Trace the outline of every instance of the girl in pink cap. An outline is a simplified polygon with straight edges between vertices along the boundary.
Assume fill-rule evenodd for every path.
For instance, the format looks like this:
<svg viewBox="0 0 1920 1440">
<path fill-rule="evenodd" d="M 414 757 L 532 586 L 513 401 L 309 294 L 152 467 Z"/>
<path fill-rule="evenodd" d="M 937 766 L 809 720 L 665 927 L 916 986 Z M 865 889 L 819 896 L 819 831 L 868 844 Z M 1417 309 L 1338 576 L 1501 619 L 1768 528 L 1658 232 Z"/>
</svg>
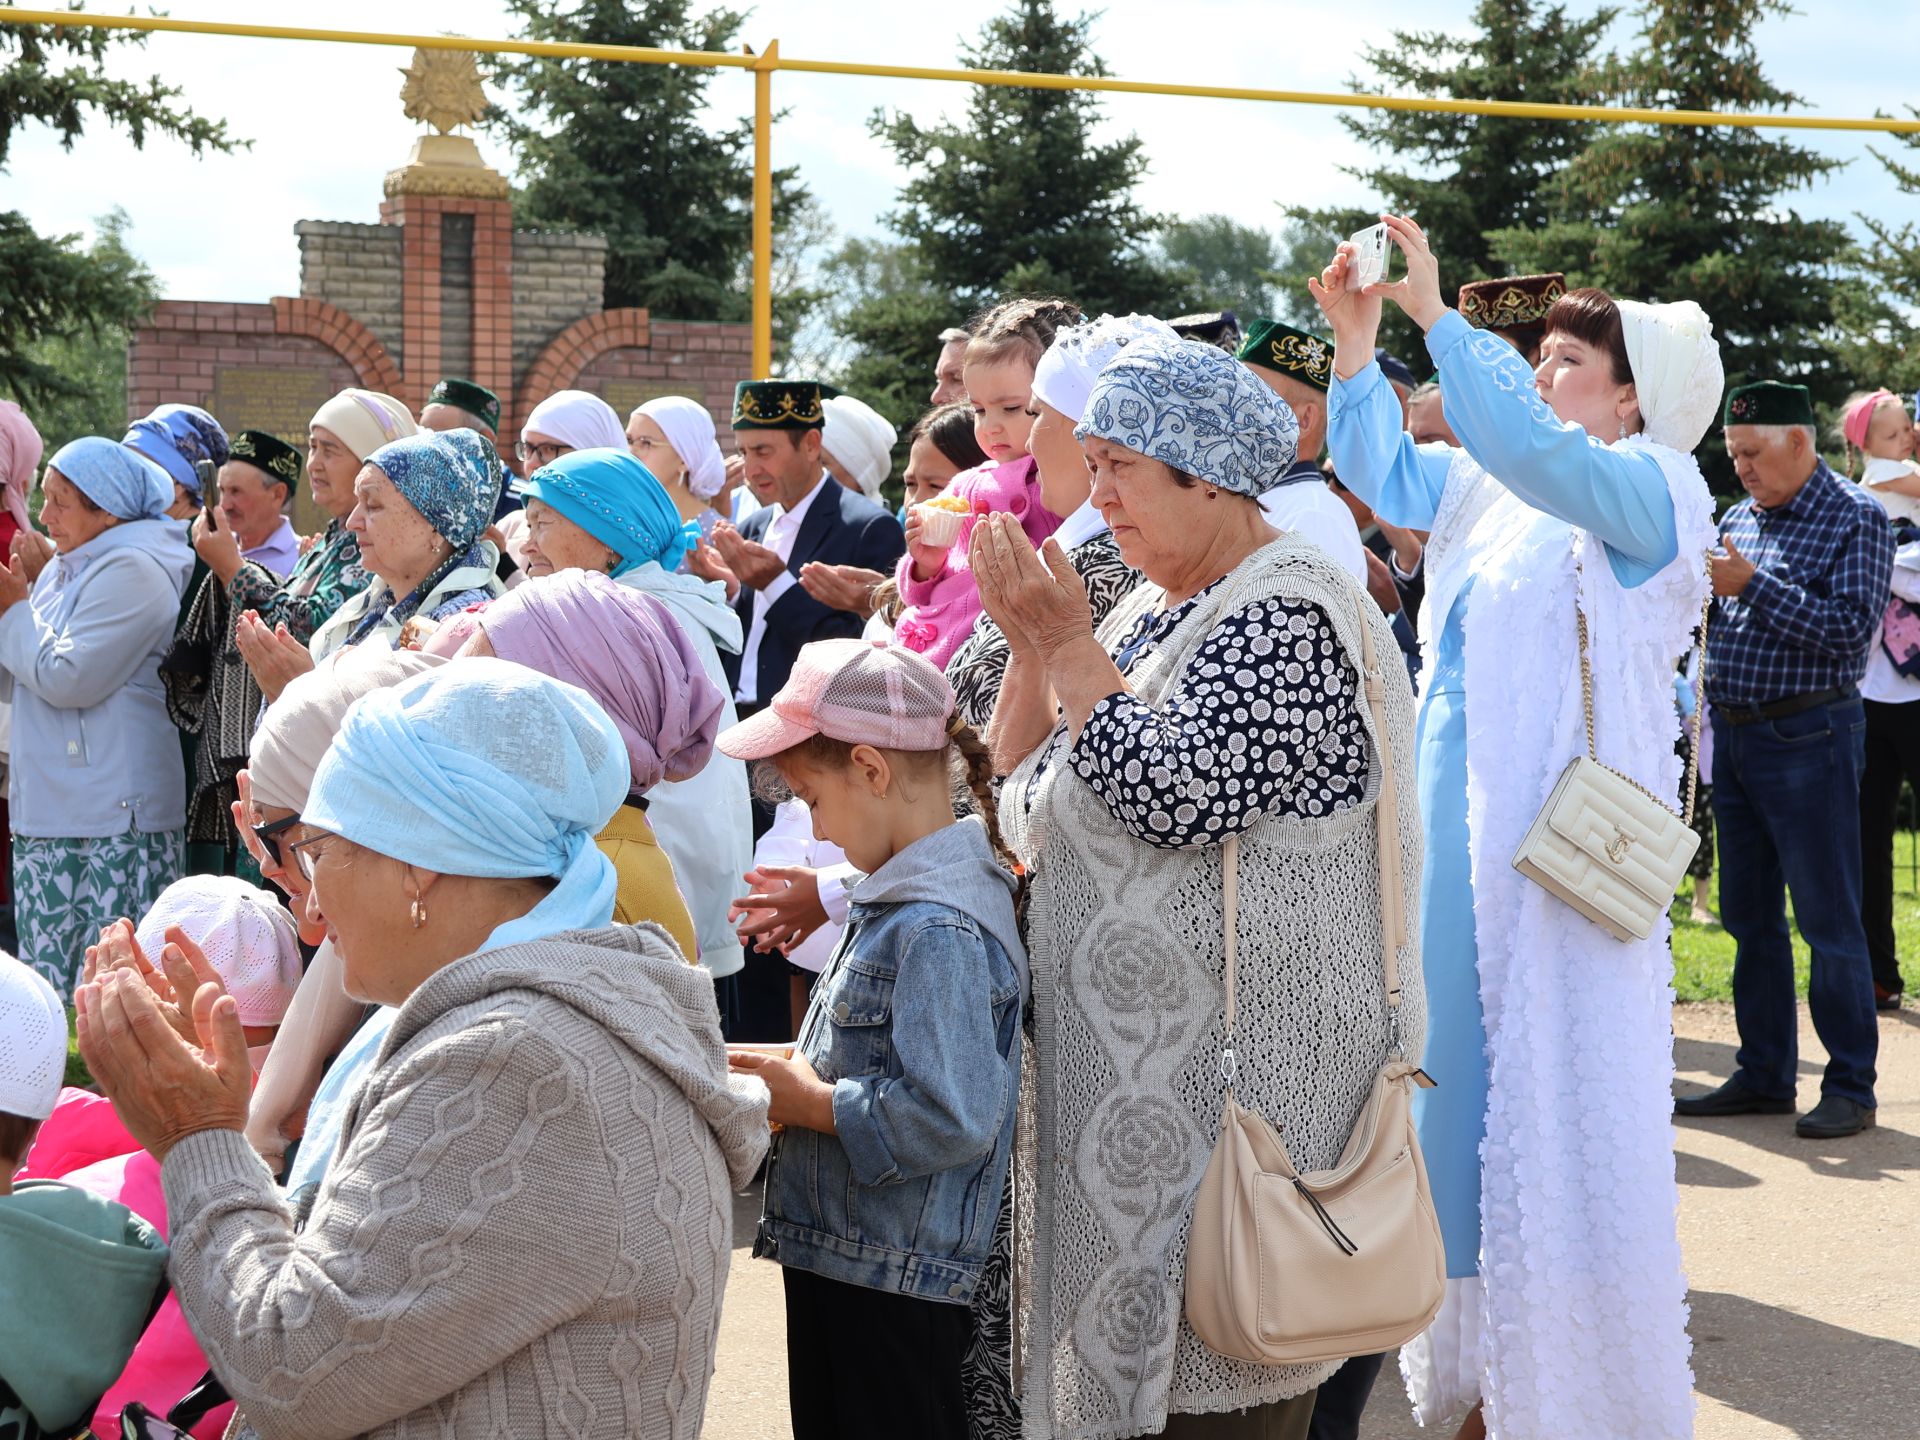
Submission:
<svg viewBox="0 0 1920 1440">
<path fill-rule="evenodd" d="M 967 1435 L 964 1363 L 974 1332 L 973 1303 L 994 1234 L 1009 1162 L 1018 1084 L 1017 1037 L 1027 966 L 1015 916 L 1016 878 L 994 860 L 1001 848 L 986 748 L 954 711 L 954 694 L 940 670 L 920 654 L 880 641 L 838 639 L 807 645 L 769 708 L 718 736 L 723 753 L 755 762 L 761 788 L 806 801 L 818 836 L 836 842 L 866 875 L 851 889 L 848 923 L 819 980 L 790 1058 L 740 1049 L 730 1055 L 734 1070 L 762 1078 L 771 1093 L 770 1119 L 785 1127 L 771 1156 L 754 1254 L 784 1265 L 790 1402 L 794 1440 L 915 1434 L 917 1440 Z M 981 813 L 956 821 L 952 804 L 961 775 Z"/>
</svg>

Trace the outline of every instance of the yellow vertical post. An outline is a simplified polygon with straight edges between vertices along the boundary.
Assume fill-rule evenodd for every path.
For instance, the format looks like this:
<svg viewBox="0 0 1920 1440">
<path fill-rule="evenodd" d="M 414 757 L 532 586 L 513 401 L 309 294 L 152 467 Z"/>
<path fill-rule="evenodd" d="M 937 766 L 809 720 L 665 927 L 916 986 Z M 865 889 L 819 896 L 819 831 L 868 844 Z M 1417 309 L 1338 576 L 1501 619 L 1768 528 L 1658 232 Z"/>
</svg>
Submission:
<svg viewBox="0 0 1920 1440">
<path fill-rule="evenodd" d="M 755 163 L 753 193 L 752 270 L 753 375 L 759 379 L 772 374 L 772 297 L 771 264 L 773 227 L 773 197 L 771 151 L 771 78 L 778 65 L 779 41 L 770 42 L 763 53 L 754 57 L 755 105 L 754 134 Z"/>
</svg>

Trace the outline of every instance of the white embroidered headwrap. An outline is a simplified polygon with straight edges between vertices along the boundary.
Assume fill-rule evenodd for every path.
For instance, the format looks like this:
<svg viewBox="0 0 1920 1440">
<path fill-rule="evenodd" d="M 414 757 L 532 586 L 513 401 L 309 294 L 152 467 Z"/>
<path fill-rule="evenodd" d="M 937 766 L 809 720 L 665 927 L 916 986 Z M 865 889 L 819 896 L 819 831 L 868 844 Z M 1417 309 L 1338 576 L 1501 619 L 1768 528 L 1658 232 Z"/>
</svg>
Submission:
<svg viewBox="0 0 1920 1440">
<path fill-rule="evenodd" d="M 1616 301 L 1621 316 L 1626 350 L 1647 440 L 1683 453 L 1692 451 L 1704 437 L 1720 407 L 1724 386 L 1724 372 L 1710 317 L 1693 300 L 1651 304 L 1628 300 Z"/>
<path fill-rule="evenodd" d="M 1037 398 L 1077 424 L 1083 417 L 1099 372 L 1129 344 L 1145 338 L 1178 339 L 1177 333 L 1158 318 L 1133 314 L 1122 317 L 1104 314 L 1094 320 L 1059 330 L 1036 366 L 1032 387 Z"/>
</svg>

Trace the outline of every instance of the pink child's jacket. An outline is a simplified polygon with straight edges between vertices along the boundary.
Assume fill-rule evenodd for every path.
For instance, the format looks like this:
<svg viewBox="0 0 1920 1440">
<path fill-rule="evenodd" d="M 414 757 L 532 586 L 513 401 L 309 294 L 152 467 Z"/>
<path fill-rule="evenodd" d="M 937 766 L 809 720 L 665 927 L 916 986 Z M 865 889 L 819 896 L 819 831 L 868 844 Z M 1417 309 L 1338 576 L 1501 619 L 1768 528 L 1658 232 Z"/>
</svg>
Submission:
<svg viewBox="0 0 1920 1440">
<path fill-rule="evenodd" d="M 904 607 L 893 631 L 896 643 L 920 653 L 942 669 L 969 636 L 983 608 L 966 558 L 973 520 L 969 519 L 933 577 L 924 581 L 913 579 L 913 559 L 910 550 L 901 560 L 895 575 Z M 957 475 L 945 492 L 969 500 L 974 517 L 990 513 L 1009 513 L 1015 517 L 1036 549 L 1064 522 L 1042 505 L 1036 464 L 1029 455 L 1001 463 L 983 465 Z"/>
</svg>

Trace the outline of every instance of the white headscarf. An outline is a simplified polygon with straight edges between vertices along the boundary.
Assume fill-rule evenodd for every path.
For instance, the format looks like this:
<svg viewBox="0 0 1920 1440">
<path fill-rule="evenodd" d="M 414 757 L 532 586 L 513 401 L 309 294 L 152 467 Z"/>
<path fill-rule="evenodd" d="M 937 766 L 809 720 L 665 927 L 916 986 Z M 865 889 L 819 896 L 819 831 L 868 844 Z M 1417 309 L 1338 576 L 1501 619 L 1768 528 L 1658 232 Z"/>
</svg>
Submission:
<svg viewBox="0 0 1920 1440">
<path fill-rule="evenodd" d="M 1165 322 L 1150 316 L 1132 314 L 1122 317 L 1102 314 L 1099 318 L 1059 330 L 1036 366 L 1032 387 L 1035 394 L 1046 404 L 1077 424 L 1082 419 L 1097 376 L 1128 344 L 1151 336 L 1170 341 L 1179 337 Z"/>
<path fill-rule="evenodd" d="M 581 390 L 563 390 L 549 396 L 538 404 L 528 416 L 521 433 L 522 442 L 537 431 L 577 450 L 604 448 L 626 449 L 627 441 L 616 412 L 600 397 Z"/>
<path fill-rule="evenodd" d="M 632 413 L 636 416 L 646 415 L 659 426 L 673 450 L 687 469 L 687 487 L 696 498 L 710 499 L 723 489 L 725 478 L 724 462 L 716 439 L 713 416 L 702 404 L 684 396 L 666 396 L 647 401 Z"/>
<path fill-rule="evenodd" d="M 823 452 L 844 467 L 853 477 L 864 495 L 874 499 L 891 470 L 891 452 L 898 435 L 893 424 L 865 403 L 851 396 L 839 395 L 824 400 L 825 425 L 822 441 Z"/>
<path fill-rule="evenodd" d="M 415 435 L 419 428 L 411 412 L 398 400 L 386 394 L 351 387 L 340 392 L 320 407 L 311 420 L 310 425 L 330 430 L 362 463 L 376 450 L 392 442 Z"/>
<path fill-rule="evenodd" d="M 1720 407 L 1724 386 L 1724 371 L 1711 320 L 1698 304 L 1690 300 L 1663 304 L 1621 300 L 1616 302 L 1621 316 L 1626 351 L 1643 422 L 1643 433 L 1648 440 L 1683 453 L 1692 451 L 1704 437 Z"/>
</svg>

